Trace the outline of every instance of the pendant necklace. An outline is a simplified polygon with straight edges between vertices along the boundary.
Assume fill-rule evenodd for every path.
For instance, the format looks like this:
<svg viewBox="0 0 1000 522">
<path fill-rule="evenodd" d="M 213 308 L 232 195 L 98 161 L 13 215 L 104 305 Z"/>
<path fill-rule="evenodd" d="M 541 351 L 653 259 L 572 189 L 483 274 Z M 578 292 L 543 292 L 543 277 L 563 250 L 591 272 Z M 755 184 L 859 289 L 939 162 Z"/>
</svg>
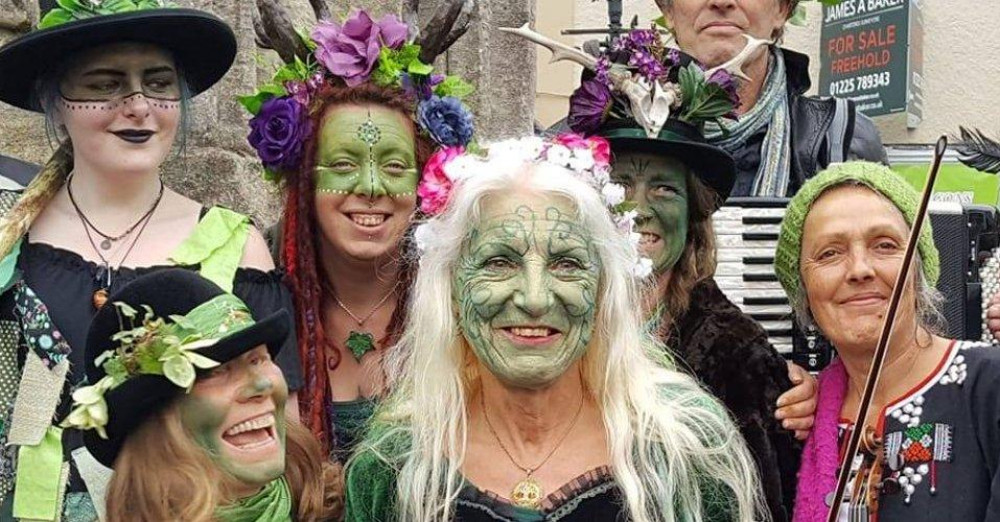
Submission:
<svg viewBox="0 0 1000 522">
<path fill-rule="evenodd" d="M 352 354 L 356 360 L 360 362 L 361 358 L 367 353 L 375 349 L 374 337 L 372 333 L 362 330 L 352 330 L 345 342 L 345 345 Z M 376 304 L 364 317 L 360 317 L 347 307 L 336 295 L 328 285 L 328 290 L 333 297 L 335 302 L 357 325 L 359 329 L 379 310 L 383 307 L 390 297 L 395 294 L 400 284 L 398 280 L 396 283 Z"/>
<path fill-rule="evenodd" d="M 128 236 L 150 216 L 157 207 L 164 193 L 164 185 L 161 179 L 159 192 L 153 203 L 147 211 L 135 222 L 119 235 L 113 236 L 101 232 L 84 214 L 75 199 L 72 190 L 72 184 L 73 176 L 71 173 L 66 182 L 68 195 L 70 200 L 80 219 L 84 222 L 85 226 L 92 230 L 103 239 L 99 244 L 101 249 L 105 251 L 110 250 L 114 243 Z"/>
<path fill-rule="evenodd" d="M 516 506 L 534 509 L 538 509 L 544 497 L 542 488 L 539 482 L 533 478 L 534 472 L 541 468 L 555 453 L 575 426 L 581 414 L 584 402 L 583 394 L 581 396 L 580 403 L 571 423 L 552 449 L 541 462 L 533 467 L 523 466 L 516 461 L 495 430 L 486 411 L 484 394 L 480 392 L 480 400 L 485 421 L 490 432 L 513 465 L 525 473 L 525 478 L 515 484 L 511 493 L 511 499 Z"/>
<path fill-rule="evenodd" d="M 113 253 L 107 258 L 101 250 L 108 250 L 113 242 L 126 237 L 138 226 L 138 230 L 127 249 L 117 264 L 117 269 L 121 267 L 133 250 L 146 227 L 151 219 L 153 213 L 161 202 L 164 191 L 164 185 L 160 179 L 160 189 L 156 199 L 150 209 L 132 226 L 122 235 L 117 238 L 109 238 L 96 229 L 85 216 L 82 210 L 77 204 L 73 196 L 71 186 L 72 174 L 67 180 L 67 191 L 72 204 L 82 224 L 89 243 L 101 261 L 101 265 L 95 276 L 95 281 L 99 288 L 92 294 L 92 302 L 95 309 L 101 309 L 107 301 L 112 281 L 112 274 L 113 270 L 110 258 L 114 257 Z M 91 233 L 92 229 L 104 238 L 99 247 Z"/>
</svg>

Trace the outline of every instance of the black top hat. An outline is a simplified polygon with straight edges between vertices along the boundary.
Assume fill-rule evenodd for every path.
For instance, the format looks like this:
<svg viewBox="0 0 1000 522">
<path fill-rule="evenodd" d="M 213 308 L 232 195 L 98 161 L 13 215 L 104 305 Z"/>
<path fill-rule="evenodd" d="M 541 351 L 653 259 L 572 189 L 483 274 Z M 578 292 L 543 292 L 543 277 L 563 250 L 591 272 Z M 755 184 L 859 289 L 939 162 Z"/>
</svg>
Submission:
<svg viewBox="0 0 1000 522">
<path fill-rule="evenodd" d="M 205 303 L 226 293 L 218 286 L 187 269 L 162 269 L 137 278 L 110 296 L 108 303 L 97 312 L 89 329 L 84 357 L 87 380 L 92 385 L 106 376 L 105 368 L 95 364 L 95 360 L 107 351 L 116 349 L 119 343 L 111 339 L 122 329 L 119 307 L 112 304 L 122 302 L 137 310 L 149 307 L 155 316 L 171 322 L 170 316 L 183 316 Z M 107 391 L 104 396 L 108 409 L 107 438 L 103 438 L 94 430 L 83 431 L 84 443 L 93 456 L 106 466 L 111 468 L 128 434 L 140 426 L 149 416 L 170 404 L 184 389 L 162 375 L 140 373 L 131 376 L 118 386 Z M 223 365 L 261 344 L 267 345 L 272 357 L 276 357 L 290 331 L 290 316 L 286 310 L 280 311 L 219 340 L 213 345 L 193 351 Z"/>
<path fill-rule="evenodd" d="M 642 127 L 632 119 L 609 119 L 596 133 L 611 142 L 612 153 L 632 151 L 651 153 L 675 158 L 685 164 L 696 176 L 710 187 L 718 194 L 720 202 L 725 200 L 729 195 L 735 182 L 736 172 L 735 160 L 728 152 L 716 146 L 709 144 L 700 129 L 692 124 L 671 118 L 666 121 L 662 129 L 656 137 L 650 138 Z"/>
<path fill-rule="evenodd" d="M 0 48 L 0 101 L 28 110 L 42 111 L 34 96 L 38 80 L 54 66 L 75 52 L 105 44 L 121 42 L 137 42 L 153 44 L 169 50 L 184 73 L 192 94 L 196 95 L 208 89 L 224 76 L 236 57 L 237 43 L 233 31 L 224 21 L 206 12 L 191 9 L 167 8 L 163 9 L 151 9 L 87 18 L 32 32 L 9 43 Z"/>
</svg>

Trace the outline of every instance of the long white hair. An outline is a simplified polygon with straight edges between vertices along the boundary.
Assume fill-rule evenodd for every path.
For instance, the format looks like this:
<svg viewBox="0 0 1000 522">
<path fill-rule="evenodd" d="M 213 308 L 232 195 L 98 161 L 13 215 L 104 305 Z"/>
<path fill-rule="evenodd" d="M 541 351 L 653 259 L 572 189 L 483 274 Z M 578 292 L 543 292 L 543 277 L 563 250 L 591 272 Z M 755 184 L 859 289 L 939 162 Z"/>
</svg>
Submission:
<svg viewBox="0 0 1000 522">
<path fill-rule="evenodd" d="M 582 362 L 584 384 L 600 409 L 609 444 L 612 473 L 624 497 L 629 519 L 639 522 L 706 521 L 706 496 L 724 500 L 735 521 L 750 521 L 764 517 L 755 465 L 738 431 L 721 405 L 689 377 L 674 370 L 664 351 L 643 329 L 639 292 L 632 270 L 636 260 L 635 248 L 614 224 L 600 194 L 569 170 L 552 165 L 485 161 L 482 165 L 490 174 L 469 176 L 457 185 L 444 213 L 434 219 L 431 233 L 426 234 L 406 330 L 387 360 L 393 390 L 376 417 L 372 430 L 357 452 L 371 452 L 397 471 L 396 514 L 401 521 L 449 521 L 462 484 L 460 471 L 467 452 L 468 402 L 481 387 L 474 355 L 458 328 L 452 297 L 453 273 L 473 224 L 478 223 L 483 201 L 492 196 L 519 191 L 557 195 L 574 204 L 581 227 L 593 233 L 601 265 L 596 328 Z"/>
</svg>

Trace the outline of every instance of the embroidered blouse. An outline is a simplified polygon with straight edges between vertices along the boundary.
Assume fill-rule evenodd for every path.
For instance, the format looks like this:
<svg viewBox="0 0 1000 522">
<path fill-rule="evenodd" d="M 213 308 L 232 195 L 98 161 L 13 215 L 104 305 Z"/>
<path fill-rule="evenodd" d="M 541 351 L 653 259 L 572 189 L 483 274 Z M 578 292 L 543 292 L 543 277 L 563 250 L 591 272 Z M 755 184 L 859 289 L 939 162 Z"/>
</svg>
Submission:
<svg viewBox="0 0 1000 522">
<path fill-rule="evenodd" d="M 928 522 L 946 520 L 967 522 L 1000 520 L 1000 349 L 995 345 L 969 341 L 956 341 L 948 350 L 935 371 L 916 387 L 884 408 L 880 430 L 884 440 L 884 458 L 883 477 L 877 513 L 856 513 L 854 518 L 848 518 L 847 505 L 841 510 L 840 520 Z"/>
<path fill-rule="evenodd" d="M 10 517 L 12 512 L 20 517 L 53 520 L 60 514 L 65 521 L 94 520 L 98 509 L 87 492 L 95 487 L 94 495 L 102 497 L 110 471 L 97 463 L 83 447 L 81 434 L 75 430 L 58 428 L 59 421 L 70 411 L 70 393 L 83 379 L 83 349 L 94 309 L 93 294 L 99 288 L 96 278 L 105 276 L 99 266 L 70 251 L 25 239 L 0 266 L 0 358 L 0 500 L 0 518 Z M 291 295 L 281 281 L 281 273 L 237 268 L 250 222 L 246 217 L 219 207 L 203 212 L 199 225 L 173 258 L 186 258 L 186 264 L 240 297 L 259 318 L 291 305 Z M 296 342 L 292 334 L 277 360 L 292 391 L 302 386 L 302 380 Z M 113 269 L 109 294 L 143 274 L 173 265 L 140 268 Z M 26 484 L 20 495 L 14 482 Z"/>
</svg>

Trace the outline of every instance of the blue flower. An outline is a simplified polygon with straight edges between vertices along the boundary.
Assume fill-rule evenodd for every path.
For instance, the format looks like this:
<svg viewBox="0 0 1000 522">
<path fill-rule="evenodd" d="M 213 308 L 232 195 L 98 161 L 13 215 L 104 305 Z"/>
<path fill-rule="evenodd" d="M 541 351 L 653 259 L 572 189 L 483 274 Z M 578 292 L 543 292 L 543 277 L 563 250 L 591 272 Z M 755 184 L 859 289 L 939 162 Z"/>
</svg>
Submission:
<svg viewBox="0 0 1000 522">
<path fill-rule="evenodd" d="M 459 99 L 451 97 L 432 96 L 419 104 L 417 111 L 417 121 L 436 143 L 446 146 L 466 146 L 471 141 L 474 131 L 474 126 L 471 115 L 464 107 Z"/>
</svg>

